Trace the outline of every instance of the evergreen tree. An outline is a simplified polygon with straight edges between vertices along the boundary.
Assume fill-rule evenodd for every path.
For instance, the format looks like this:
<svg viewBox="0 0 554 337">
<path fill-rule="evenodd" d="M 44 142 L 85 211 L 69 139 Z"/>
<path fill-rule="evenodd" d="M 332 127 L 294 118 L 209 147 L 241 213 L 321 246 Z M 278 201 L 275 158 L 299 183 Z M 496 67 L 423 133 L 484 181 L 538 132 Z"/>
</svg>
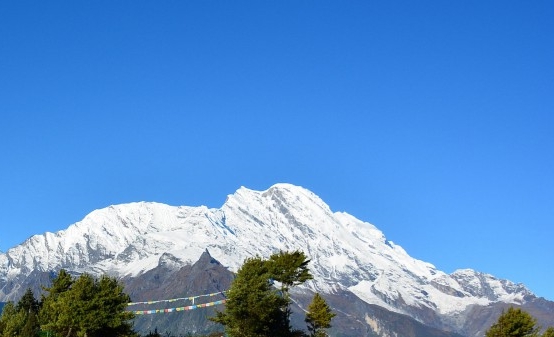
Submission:
<svg viewBox="0 0 554 337">
<path fill-rule="evenodd" d="M 308 312 L 307 312 L 305 320 L 308 324 L 308 329 L 311 337 L 323 337 L 327 336 L 326 332 L 323 330 L 331 327 L 331 321 L 334 316 L 336 316 L 323 298 L 317 292 L 314 296 L 312 301 L 308 307 Z"/>
<path fill-rule="evenodd" d="M 518 308 L 510 307 L 507 311 L 503 311 L 497 322 L 486 332 L 486 337 L 537 337 L 539 329 L 536 325 L 536 319 L 526 312 Z"/>
<path fill-rule="evenodd" d="M 16 309 L 17 311 L 21 311 L 25 313 L 25 322 L 20 335 L 22 337 L 33 337 L 37 335 L 40 330 L 40 326 L 38 321 L 39 303 L 35 298 L 32 291 L 29 287 L 23 296 L 17 304 Z"/>
<path fill-rule="evenodd" d="M 17 304 L 16 309 L 18 311 L 23 310 L 29 313 L 33 312 L 31 313 L 37 314 L 39 309 L 39 304 L 38 300 L 36 300 L 32 291 L 29 287 L 25 293 L 22 297 Z"/>
<path fill-rule="evenodd" d="M 15 303 L 11 302 L 6 303 L 3 309 L 2 314 L 0 317 L 0 337 L 6 337 L 19 336 L 25 324 L 26 315 L 24 311 L 17 311 Z"/>
<path fill-rule="evenodd" d="M 44 330 L 53 332 L 61 336 L 74 337 L 125 336 L 135 336 L 130 321 L 134 316 L 132 312 L 125 311 L 129 298 L 123 291 L 123 287 L 117 280 L 104 276 L 97 280 L 85 273 L 75 280 L 64 272 L 55 279 L 51 288 L 45 289 L 52 291 L 43 298 L 43 305 L 40 313 L 41 325 Z"/>
<path fill-rule="evenodd" d="M 216 316 L 210 319 L 225 326 L 226 333 L 231 337 L 287 337 L 300 335 L 298 331 L 291 329 L 289 317 L 290 313 L 288 291 L 290 287 L 304 282 L 312 277 L 307 268 L 308 261 L 302 252 L 281 252 L 271 256 L 268 261 L 258 257 L 246 259 L 244 263 L 237 273 L 236 277 L 227 293 L 228 299 L 224 312 L 218 312 Z M 282 292 L 277 291 L 272 285 L 274 280 L 281 282 Z"/>
<path fill-rule="evenodd" d="M 546 329 L 542 336 L 543 337 L 554 337 L 554 327 L 550 327 Z"/>
<path fill-rule="evenodd" d="M 8 302 L 5 307 L 0 318 L 0 336 L 10 336 L 35 337 L 40 331 L 37 316 L 39 308 L 39 304 L 30 288 L 29 288 L 15 306 L 13 302 Z"/>
<path fill-rule="evenodd" d="M 267 262 L 270 277 L 281 284 L 281 293 L 287 302 L 287 306 L 283 310 L 285 318 L 284 321 L 287 325 L 284 328 L 285 331 L 289 331 L 291 335 L 301 335 L 300 331 L 293 331 L 289 324 L 290 320 L 291 310 L 289 305 L 290 301 L 289 289 L 294 286 L 301 284 L 313 278 L 308 268 L 309 261 L 303 251 L 298 251 L 286 252 L 281 251 L 275 254 L 272 254 Z"/>
<path fill-rule="evenodd" d="M 39 322 L 43 330 L 48 331 L 54 331 L 51 330 L 58 319 L 57 315 L 59 310 L 57 307 L 59 307 L 60 296 L 69 290 L 74 281 L 71 275 L 62 268 L 53 280 L 51 286 L 48 288 L 43 286 L 43 291 L 49 295 L 42 295 L 41 298 L 39 316 Z"/>
<path fill-rule="evenodd" d="M 134 335 L 132 327 L 132 320 L 134 316 L 133 312 L 126 311 L 130 298 L 124 291 L 123 285 L 115 279 L 107 276 L 103 276 L 96 282 L 96 295 L 93 301 L 93 308 L 98 309 L 98 317 L 96 317 L 98 330 L 96 336 L 127 336 Z"/>
<path fill-rule="evenodd" d="M 50 295 L 55 295 L 63 293 L 68 290 L 69 290 L 71 286 L 74 282 L 74 278 L 65 270 L 63 269 L 62 268 L 54 279 L 50 288 L 44 288 L 45 290 L 49 292 Z"/>
<path fill-rule="evenodd" d="M 258 257 L 246 260 L 238 272 L 227 294 L 228 301 L 224 312 L 218 312 L 216 316 L 213 320 L 224 325 L 229 336 L 238 337 L 279 336 L 279 331 L 286 327 L 283 309 L 287 306 L 287 301 L 272 289 L 270 281 L 271 276 L 268 270 L 266 261 Z"/>
<path fill-rule="evenodd" d="M 309 261 L 303 252 L 299 251 L 289 252 L 284 252 L 280 251 L 280 252 L 271 256 L 268 261 L 269 271 L 273 278 L 275 280 L 282 283 L 281 290 L 288 295 L 288 291 L 290 287 L 303 283 L 313 278 L 308 268 Z"/>
<path fill-rule="evenodd" d="M 40 331 L 40 326 L 38 320 L 38 316 L 36 312 L 29 312 L 26 318 L 25 323 L 22 329 L 20 336 L 23 337 L 37 337 Z"/>
</svg>

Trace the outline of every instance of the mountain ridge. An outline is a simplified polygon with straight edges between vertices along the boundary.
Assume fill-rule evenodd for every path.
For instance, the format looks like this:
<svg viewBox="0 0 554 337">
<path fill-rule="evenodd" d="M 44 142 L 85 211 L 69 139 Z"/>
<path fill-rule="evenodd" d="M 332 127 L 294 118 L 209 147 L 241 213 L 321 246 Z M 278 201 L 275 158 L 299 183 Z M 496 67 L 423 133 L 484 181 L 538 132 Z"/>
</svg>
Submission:
<svg viewBox="0 0 554 337">
<path fill-rule="evenodd" d="M 460 329 L 467 314 L 474 306 L 485 307 L 497 304 L 525 305 L 537 297 L 523 285 L 469 269 L 459 270 L 447 275 L 430 263 L 413 258 L 400 246 L 388 240 L 378 228 L 345 212 L 332 212 L 329 206 L 311 191 L 291 184 L 277 184 L 264 191 L 255 191 L 242 187 L 228 197 L 220 208 L 173 206 L 152 202 L 142 202 L 114 205 L 91 212 L 80 221 L 61 231 L 33 236 L 21 244 L 0 255 L 0 301 L 14 299 L 22 292 L 21 285 L 32 276 L 37 277 L 62 268 L 78 273 L 108 274 L 123 278 L 138 277 L 157 267 L 163 259 L 175 269 L 194 264 L 208 248 L 213 257 L 232 271 L 236 271 L 246 258 L 258 255 L 266 257 L 279 250 L 303 250 L 312 261 L 310 267 L 315 279 L 305 285 L 309 290 L 331 294 L 347 290 L 366 303 L 384 308 L 389 311 L 410 316 L 421 322 L 442 328 Z"/>
</svg>

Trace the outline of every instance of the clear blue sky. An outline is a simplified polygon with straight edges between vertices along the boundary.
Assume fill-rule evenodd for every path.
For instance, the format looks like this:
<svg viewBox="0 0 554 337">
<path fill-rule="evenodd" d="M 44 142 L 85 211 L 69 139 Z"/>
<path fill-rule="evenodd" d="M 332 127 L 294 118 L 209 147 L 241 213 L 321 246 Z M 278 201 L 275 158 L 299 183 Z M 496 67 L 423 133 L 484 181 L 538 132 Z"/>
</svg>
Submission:
<svg viewBox="0 0 554 337">
<path fill-rule="evenodd" d="M 334 211 L 344 211 L 373 224 L 414 257 L 432 263 L 448 273 L 460 268 L 471 268 L 527 285 L 536 294 L 554 300 L 554 267 L 554 5 L 553 1 L 18 1 L 0 3 L 0 249 L 4 251 L 32 235 L 64 229 L 93 210 L 115 204 L 137 201 L 155 201 L 175 205 L 221 207 L 226 197 L 241 186 L 262 191 L 281 181 L 307 187 L 327 202 Z"/>
</svg>

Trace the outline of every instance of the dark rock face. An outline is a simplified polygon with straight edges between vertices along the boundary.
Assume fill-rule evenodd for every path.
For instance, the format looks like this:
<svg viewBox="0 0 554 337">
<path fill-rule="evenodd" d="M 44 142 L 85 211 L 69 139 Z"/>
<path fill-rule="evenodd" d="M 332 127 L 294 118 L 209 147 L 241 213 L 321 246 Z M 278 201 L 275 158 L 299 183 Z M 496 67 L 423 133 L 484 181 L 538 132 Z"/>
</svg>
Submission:
<svg viewBox="0 0 554 337">
<path fill-rule="evenodd" d="M 59 232 L 33 236 L 22 244 L 0 254 L 0 301 L 17 301 L 30 287 L 38 298 L 42 292 L 41 286 L 49 286 L 53 277 L 62 267 L 75 276 L 86 272 L 97 277 L 104 274 L 121 278 L 133 301 L 159 300 L 217 293 L 227 289 L 234 275 L 206 252 L 194 265 L 185 266 L 184 260 L 199 256 L 199 249 L 209 248 L 228 269 L 237 270 L 245 258 L 256 256 L 268 256 L 278 250 L 303 250 L 310 258 L 314 282 L 293 292 L 295 327 L 305 328 L 303 308 L 307 307 L 312 295 L 308 289 L 324 291 L 323 295 L 338 314 L 331 331 L 334 336 L 450 336 L 449 330 L 467 337 L 481 337 L 506 307 L 512 305 L 521 307 L 535 317 L 542 327 L 554 326 L 554 302 L 538 298 L 523 285 L 470 269 L 458 270 L 449 275 L 437 269 L 431 264 L 411 258 L 401 247 L 388 240 L 378 228 L 346 213 L 332 212 L 329 206 L 313 193 L 301 187 L 288 184 L 276 184 L 266 191 L 254 191 L 242 187 L 229 197 L 221 208 L 175 206 L 144 202 L 116 205 L 93 211 L 82 220 Z M 166 331 L 179 334 L 207 332 L 218 327 L 207 320 L 220 306 L 164 314 L 138 315 L 134 326 L 143 333 L 157 328 L 162 333 Z M 184 307 L 193 304 L 191 300 L 182 299 L 178 302 L 161 302 L 149 305 L 130 306 L 129 310 L 149 310 Z M 197 298 L 194 304 L 213 302 L 223 296 Z M 126 276 L 138 270 L 145 272 L 135 277 Z"/>
<path fill-rule="evenodd" d="M 51 285 L 51 281 L 56 275 L 55 273 L 47 272 L 42 272 L 34 270 L 27 276 L 23 275 L 19 275 L 15 278 L 5 281 L 4 280 L 0 281 L 0 289 L 2 289 L 2 292 L 9 293 L 13 292 L 16 296 L 9 297 L 5 300 L 10 301 L 17 302 L 29 287 L 33 292 L 36 299 L 40 298 L 40 295 L 44 292 L 42 287 Z"/>
<path fill-rule="evenodd" d="M 123 280 L 126 286 L 125 291 L 130 295 L 133 302 L 138 302 L 154 300 L 181 298 L 209 294 L 220 293 L 228 289 L 234 276 L 206 251 L 195 264 L 183 267 L 177 271 L 167 267 L 164 261 L 168 256 L 160 258 L 160 264 L 155 268 L 135 278 Z M 224 330 L 221 326 L 209 321 L 208 317 L 215 315 L 216 310 L 223 310 L 223 306 L 213 306 L 193 310 L 143 315 L 137 315 L 134 322 L 135 330 L 145 333 L 156 330 L 162 334 L 166 332 L 177 335 L 184 335 L 188 333 L 197 334 L 205 334 L 215 331 Z M 192 300 L 178 300 L 180 301 L 155 303 L 151 305 L 144 305 L 130 306 L 128 310 L 149 310 L 181 307 L 193 305 Z M 224 299 L 224 295 L 218 295 L 196 298 L 194 304 L 208 303 Z"/>
<path fill-rule="evenodd" d="M 338 315 L 333 320 L 333 326 L 329 331 L 332 337 L 376 336 L 391 335 L 418 337 L 462 337 L 462 335 L 427 326 L 408 316 L 388 311 L 378 306 L 365 303 L 347 290 L 330 295 L 324 294 L 325 299 Z M 160 299 L 166 299 L 218 292 L 228 289 L 234 276 L 206 251 L 194 265 L 175 270 L 167 269 L 162 263 L 156 268 L 136 278 L 125 280 L 126 290 L 131 296 L 132 301 L 144 301 Z M 222 331 L 223 327 L 208 320 L 208 317 L 213 316 L 216 310 L 223 310 L 223 307 L 210 307 L 193 310 L 145 315 L 137 315 L 134 324 L 136 330 L 144 334 L 155 329 L 161 333 L 169 332 L 176 335 L 195 334 L 205 334 L 215 331 Z M 295 328 L 306 330 L 305 311 L 312 299 L 314 293 L 304 290 L 297 290 L 292 293 L 293 302 L 291 322 Z M 131 310 L 148 310 L 191 305 L 190 301 L 159 303 L 152 305 L 133 306 Z M 218 300 L 224 297 L 219 295 L 212 297 L 199 298 L 196 303 L 204 303 Z"/>
<path fill-rule="evenodd" d="M 332 322 L 333 327 L 329 331 L 330 336 L 337 337 L 384 336 L 435 337 L 466 337 L 483 336 L 485 332 L 498 318 L 502 311 L 507 309 L 511 304 L 499 302 L 486 306 L 470 306 L 462 313 L 454 317 L 445 318 L 430 310 L 412 308 L 408 315 L 390 311 L 376 305 L 366 303 L 348 290 L 338 290 L 330 294 L 321 294 L 337 315 Z M 228 289 L 235 275 L 211 256 L 206 249 L 195 264 L 182 267 L 182 261 L 167 252 L 159 258 L 158 266 L 138 276 L 123 279 L 125 290 L 130 296 L 133 302 L 163 300 L 211 294 L 215 295 L 195 298 L 194 303 L 190 299 L 129 306 L 130 311 L 144 311 L 182 307 L 217 301 L 225 298 L 223 292 Z M 134 321 L 134 329 L 143 335 L 156 329 L 161 334 L 169 333 L 173 335 L 206 334 L 216 331 L 222 331 L 223 327 L 210 321 L 209 317 L 214 316 L 217 310 L 224 310 L 223 304 L 190 310 L 141 315 L 137 315 Z M 554 302 L 530 296 L 521 308 L 537 319 L 539 325 L 545 328 L 553 325 Z M 292 290 L 291 296 L 293 300 L 291 322 L 296 329 L 306 330 L 305 311 L 313 297 L 314 293 L 304 288 Z M 3 283 L 3 287 L 31 288 L 38 299 L 42 291 L 42 286 L 49 286 L 55 273 L 33 271 L 28 277 Z"/>
<path fill-rule="evenodd" d="M 367 337 L 386 336 L 434 337 L 462 337 L 462 335 L 428 326 L 419 322 L 411 317 L 403 314 L 392 312 L 375 305 L 369 304 L 361 300 L 349 291 L 341 291 L 333 294 L 324 294 L 325 299 L 337 315 L 333 319 L 332 324 L 332 328 L 328 331 L 331 336 L 342 337 L 367 336 Z M 311 301 L 313 294 L 306 292 L 300 292 L 296 291 L 291 295 L 298 306 L 293 309 L 293 325 L 300 328 L 305 328 L 304 317 L 305 310 Z"/>
</svg>

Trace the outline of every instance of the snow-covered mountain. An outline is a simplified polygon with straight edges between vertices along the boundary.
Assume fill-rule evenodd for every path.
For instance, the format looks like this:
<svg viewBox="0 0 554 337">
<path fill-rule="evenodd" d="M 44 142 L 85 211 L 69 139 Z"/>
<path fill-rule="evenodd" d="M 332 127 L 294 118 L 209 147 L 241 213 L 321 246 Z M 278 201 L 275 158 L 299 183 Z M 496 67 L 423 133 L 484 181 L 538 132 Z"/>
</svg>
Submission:
<svg viewBox="0 0 554 337">
<path fill-rule="evenodd" d="M 21 294 L 24 279 L 64 268 L 75 272 L 104 273 L 121 277 L 136 277 L 158 266 L 161 258 L 170 256 L 175 268 L 193 264 L 207 249 L 213 257 L 233 271 L 238 269 L 246 257 L 257 255 L 266 257 L 279 250 L 303 250 L 311 259 L 310 268 L 315 278 L 306 287 L 324 293 L 350 292 L 366 303 L 376 305 L 392 312 L 408 315 L 421 322 L 452 331 L 467 333 L 467 316 L 478 308 L 499 304 L 524 305 L 535 300 L 535 296 L 522 285 L 471 270 L 459 270 L 450 275 L 436 269 L 432 264 L 412 258 L 399 246 L 388 240 L 379 229 L 346 213 L 334 212 L 315 194 L 301 187 L 288 184 L 277 184 L 265 191 L 254 191 L 243 187 L 228 197 L 222 208 L 176 206 L 146 202 L 118 205 L 94 211 L 78 222 L 59 232 L 32 236 L 22 244 L 0 254 L 0 301 L 15 299 Z"/>
</svg>

